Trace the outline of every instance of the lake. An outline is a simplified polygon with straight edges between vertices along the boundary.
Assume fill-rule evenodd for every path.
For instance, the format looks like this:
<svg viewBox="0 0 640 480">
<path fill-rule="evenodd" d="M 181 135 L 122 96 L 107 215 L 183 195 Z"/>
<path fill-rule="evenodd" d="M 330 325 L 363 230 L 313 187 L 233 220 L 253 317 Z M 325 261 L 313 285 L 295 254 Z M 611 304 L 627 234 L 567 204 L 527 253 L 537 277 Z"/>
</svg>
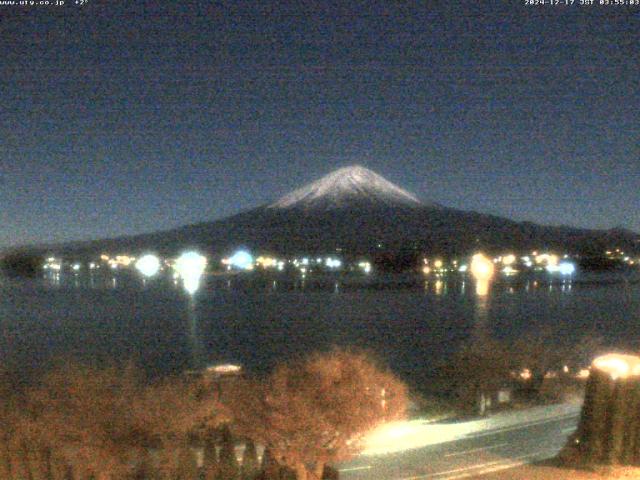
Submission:
<svg viewBox="0 0 640 480">
<path fill-rule="evenodd" d="M 612 346 L 637 350 L 640 339 L 640 284 L 637 272 L 614 274 L 577 274 L 572 281 L 546 275 L 497 279 L 487 297 L 477 297 L 472 280 L 458 276 L 437 280 L 411 276 L 376 278 L 367 280 L 332 278 L 303 282 L 253 276 L 220 277 L 210 276 L 192 299 L 168 278 L 143 282 L 131 273 L 123 272 L 113 276 L 94 277 L 70 274 L 61 279 L 13 280 L 3 279 L 0 283 L 0 363 L 26 377 L 47 367 L 58 358 L 71 358 L 100 363 L 132 359 L 153 376 L 162 376 L 214 363 L 235 362 L 254 372 L 266 372 L 279 360 L 333 345 L 357 345 L 374 351 L 411 384 L 426 381 L 433 366 L 481 328 L 499 338 L 512 338 L 544 327 L 552 328 L 562 341 L 571 343 L 590 330 L 601 334 Z"/>
</svg>

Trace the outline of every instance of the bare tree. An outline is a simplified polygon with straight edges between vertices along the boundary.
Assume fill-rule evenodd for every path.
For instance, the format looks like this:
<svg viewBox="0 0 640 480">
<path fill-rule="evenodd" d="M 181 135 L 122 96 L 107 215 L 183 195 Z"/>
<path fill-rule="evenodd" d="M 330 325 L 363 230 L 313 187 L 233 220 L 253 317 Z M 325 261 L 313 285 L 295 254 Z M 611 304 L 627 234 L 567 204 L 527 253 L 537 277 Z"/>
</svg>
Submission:
<svg viewBox="0 0 640 480">
<path fill-rule="evenodd" d="M 3 478 L 56 480 L 60 478 L 126 479 L 154 475 L 164 478 L 186 478 L 195 473 L 195 458 L 189 441 L 200 431 L 215 425 L 221 417 L 215 396 L 197 384 L 175 378 L 151 385 L 146 384 L 133 368 L 94 368 L 77 365 L 68 365 L 55 369 L 44 377 L 38 385 L 26 390 L 19 409 L 15 404 L 8 416 L 13 420 L 2 429 L 5 450 Z M 151 451 L 159 461 L 151 462 Z"/>
<path fill-rule="evenodd" d="M 358 451 L 360 438 L 368 431 L 384 421 L 396 419 L 404 415 L 407 401 L 405 385 L 389 372 L 378 367 L 367 353 L 338 349 L 325 353 L 315 353 L 303 360 L 278 366 L 265 382 L 252 384 L 248 382 L 236 389 L 231 406 L 235 412 L 234 423 L 241 433 L 267 446 L 278 463 L 295 470 L 298 480 L 319 480 L 327 463 L 346 459 Z"/>
</svg>

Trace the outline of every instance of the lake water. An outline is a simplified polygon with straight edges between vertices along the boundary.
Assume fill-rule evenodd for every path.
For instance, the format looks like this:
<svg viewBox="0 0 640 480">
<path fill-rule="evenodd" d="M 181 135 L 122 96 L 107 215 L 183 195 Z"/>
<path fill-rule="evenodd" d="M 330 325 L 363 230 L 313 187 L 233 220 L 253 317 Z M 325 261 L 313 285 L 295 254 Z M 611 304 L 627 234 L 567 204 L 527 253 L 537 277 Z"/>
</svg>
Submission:
<svg viewBox="0 0 640 480">
<path fill-rule="evenodd" d="M 455 277 L 441 280 L 400 277 L 375 280 L 372 284 L 358 285 L 329 277 L 315 284 L 254 277 L 209 278 L 192 299 L 168 279 L 144 283 L 130 274 L 121 273 L 116 277 L 95 278 L 69 275 L 61 280 L 0 281 L 0 363 L 24 375 L 46 368 L 57 358 L 71 358 L 102 363 L 131 358 L 153 375 L 163 375 L 218 362 L 236 362 L 255 372 L 266 371 L 283 358 L 332 345 L 356 345 L 371 349 L 413 384 L 426 380 L 432 366 L 481 328 L 497 337 L 514 337 L 545 327 L 553 328 L 560 340 L 571 343 L 588 331 L 596 331 L 615 347 L 637 350 L 640 340 L 640 286 L 637 274 L 577 275 L 573 282 L 545 276 L 502 279 L 494 283 L 488 296 L 477 297 L 472 280 Z"/>
</svg>

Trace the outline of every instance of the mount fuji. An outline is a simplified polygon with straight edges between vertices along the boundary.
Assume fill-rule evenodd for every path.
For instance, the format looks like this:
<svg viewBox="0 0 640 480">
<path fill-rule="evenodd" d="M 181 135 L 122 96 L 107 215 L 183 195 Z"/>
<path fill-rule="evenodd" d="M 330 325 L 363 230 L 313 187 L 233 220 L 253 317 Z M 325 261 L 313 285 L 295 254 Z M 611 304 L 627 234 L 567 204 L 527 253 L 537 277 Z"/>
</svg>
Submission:
<svg viewBox="0 0 640 480">
<path fill-rule="evenodd" d="M 630 252 L 640 252 L 640 235 L 623 229 L 593 230 L 556 226 L 543 226 L 528 222 L 519 222 L 491 215 L 449 208 L 435 203 L 427 203 L 362 166 L 352 166 L 337 170 L 270 203 L 217 221 L 189 225 L 172 230 L 120 238 L 72 243 L 40 251 L 92 255 L 100 251 L 137 253 L 149 250 L 172 255 L 185 248 L 197 248 L 215 255 L 225 255 L 239 247 L 278 254 L 306 254 L 340 252 L 346 255 L 372 255 L 409 252 L 448 255 L 466 254 L 481 249 L 493 251 L 541 249 L 545 248 L 597 256 L 613 245 Z"/>
<path fill-rule="evenodd" d="M 339 169 L 318 180 L 288 194 L 271 204 L 268 208 L 277 209 L 300 208 L 308 210 L 323 209 L 352 208 L 356 205 L 361 206 L 383 206 L 390 207 L 395 205 L 400 206 L 419 207 L 423 205 L 417 197 L 395 185 L 374 172 L 361 166 L 358 165 Z"/>
</svg>

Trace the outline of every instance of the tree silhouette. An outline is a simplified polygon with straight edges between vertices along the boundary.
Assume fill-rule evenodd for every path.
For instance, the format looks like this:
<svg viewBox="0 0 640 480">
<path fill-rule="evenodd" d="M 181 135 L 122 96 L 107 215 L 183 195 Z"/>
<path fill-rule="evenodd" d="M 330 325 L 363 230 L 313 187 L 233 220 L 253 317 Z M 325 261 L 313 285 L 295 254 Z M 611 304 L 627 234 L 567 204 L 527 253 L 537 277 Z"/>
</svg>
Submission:
<svg viewBox="0 0 640 480">
<path fill-rule="evenodd" d="M 235 413 L 233 422 L 243 434 L 268 446 L 268 450 L 279 464 L 290 468 L 296 473 L 298 480 L 319 480 L 327 463 L 343 460 L 357 453 L 361 436 L 382 422 L 396 419 L 404 415 L 406 404 L 406 386 L 389 372 L 377 366 L 370 356 L 365 353 L 341 349 L 335 349 L 327 353 L 315 353 L 301 360 L 278 366 L 264 382 L 244 382 L 238 386 L 230 406 Z"/>
<path fill-rule="evenodd" d="M 64 365 L 47 374 L 35 385 L 21 393 L 9 394 L 1 391 L 0 414 L 0 471 L 3 479 L 73 480 L 93 478 L 99 480 L 146 478 L 195 478 L 195 459 L 192 448 L 193 438 L 202 430 L 214 426 L 222 417 L 214 396 L 197 384 L 179 379 L 170 379 L 149 386 L 134 368 L 97 368 L 78 365 Z"/>
<path fill-rule="evenodd" d="M 258 472 L 258 460 L 256 448 L 255 443 L 249 439 L 245 445 L 245 449 L 243 455 L 241 472 L 242 470 L 242 480 L 253 480 L 256 476 Z"/>
<path fill-rule="evenodd" d="M 215 440 L 213 436 L 213 432 L 208 432 L 204 438 L 203 459 L 203 476 L 205 480 L 215 480 L 218 470 L 218 461 Z"/>
<path fill-rule="evenodd" d="M 236 456 L 234 440 L 228 425 L 224 424 L 222 428 L 221 433 L 221 446 L 219 458 L 217 478 L 221 480 L 235 480 L 239 478 L 239 466 Z"/>
</svg>

